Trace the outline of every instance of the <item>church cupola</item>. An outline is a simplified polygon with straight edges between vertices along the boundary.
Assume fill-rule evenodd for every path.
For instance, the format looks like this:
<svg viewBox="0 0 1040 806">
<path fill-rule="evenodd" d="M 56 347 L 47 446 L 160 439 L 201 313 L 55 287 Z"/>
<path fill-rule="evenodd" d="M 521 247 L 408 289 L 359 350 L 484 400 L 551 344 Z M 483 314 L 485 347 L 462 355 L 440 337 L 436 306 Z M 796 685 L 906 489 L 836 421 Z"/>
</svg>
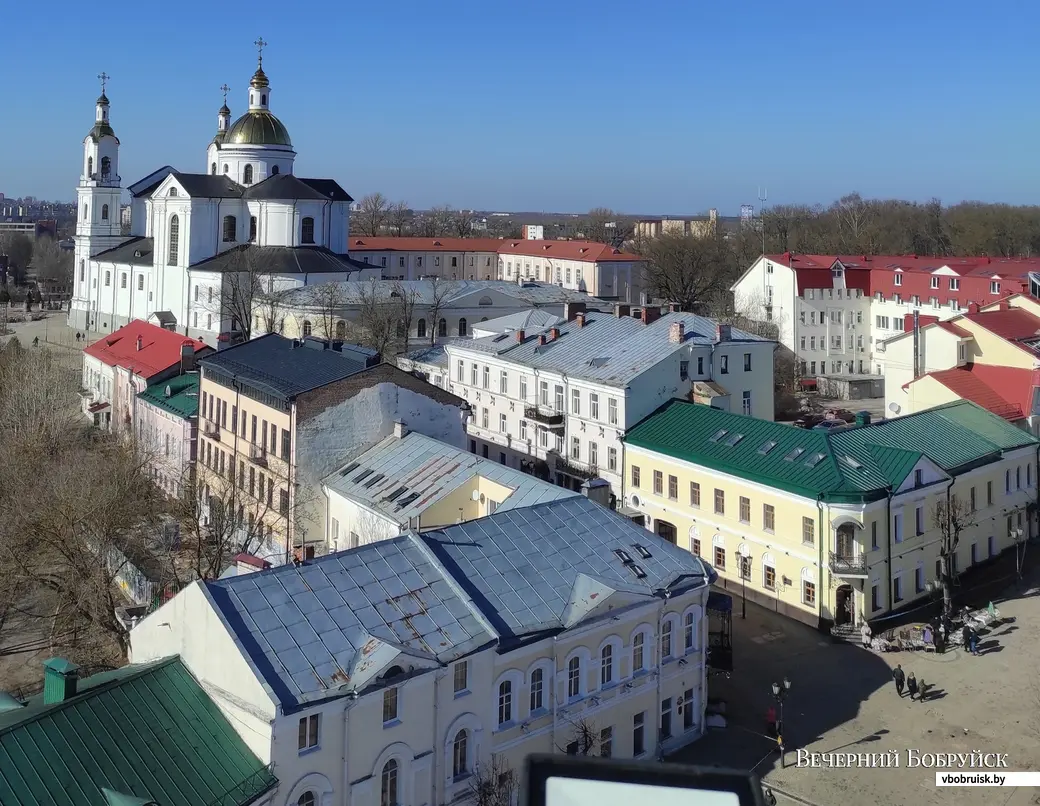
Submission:
<svg viewBox="0 0 1040 806">
<path fill-rule="evenodd" d="M 82 182 L 113 186 L 119 186 L 118 163 L 118 151 L 119 141 L 112 128 L 109 115 L 110 105 L 106 92 L 107 81 L 111 78 L 104 72 L 97 77 L 101 83 L 102 91 L 96 102 L 95 113 L 95 123 L 84 139 L 84 158 Z"/>
<path fill-rule="evenodd" d="M 270 88 L 269 81 L 263 70 L 262 62 L 263 58 L 262 52 L 267 43 L 260 38 L 254 44 L 258 50 L 258 67 L 250 81 L 249 100 L 249 111 L 267 111 L 269 107 L 269 100 Z"/>
<path fill-rule="evenodd" d="M 227 95 L 230 90 L 226 83 L 220 88 L 223 93 L 223 104 L 218 113 L 218 135 L 225 135 L 230 126 L 231 120 L 231 111 L 227 104 Z"/>
</svg>

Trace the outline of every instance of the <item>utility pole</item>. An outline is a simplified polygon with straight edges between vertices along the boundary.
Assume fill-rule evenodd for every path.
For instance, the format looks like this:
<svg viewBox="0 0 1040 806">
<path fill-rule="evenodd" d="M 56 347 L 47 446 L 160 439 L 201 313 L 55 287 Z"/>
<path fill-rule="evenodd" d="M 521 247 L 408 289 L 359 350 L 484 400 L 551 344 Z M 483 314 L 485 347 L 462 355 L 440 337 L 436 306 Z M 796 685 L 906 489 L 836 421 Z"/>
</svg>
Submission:
<svg viewBox="0 0 1040 806">
<path fill-rule="evenodd" d="M 920 343 L 919 309 L 915 308 L 913 312 L 913 341 L 914 361 L 913 365 L 914 379 L 921 378 Z"/>
<path fill-rule="evenodd" d="M 765 202 L 767 201 L 767 189 L 762 187 L 758 188 L 758 199 L 760 203 L 759 213 L 759 217 L 762 239 L 762 254 L 766 254 L 766 237 L 764 219 L 763 215 Z"/>
</svg>

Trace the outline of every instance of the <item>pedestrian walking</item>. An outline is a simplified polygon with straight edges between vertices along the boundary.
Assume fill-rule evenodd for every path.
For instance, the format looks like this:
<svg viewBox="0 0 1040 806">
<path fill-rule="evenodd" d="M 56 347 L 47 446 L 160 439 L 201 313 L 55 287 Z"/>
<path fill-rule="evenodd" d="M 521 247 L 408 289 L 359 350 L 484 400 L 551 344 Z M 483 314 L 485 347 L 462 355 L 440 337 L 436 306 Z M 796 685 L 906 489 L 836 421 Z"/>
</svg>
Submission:
<svg viewBox="0 0 1040 806">
<path fill-rule="evenodd" d="M 966 622 L 961 631 L 963 645 L 965 649 L 970 651 L 970 645 L 972 630 L 970 626 Z"/>
<path fill-rule="evenodd" d="M 917 681 L 918 697 L 918 702 L 924 702 L 926 698 L 927 694 L 927 685 L 923 679 Z"/>
<path fill-rule="evenodd" d="M 868 649 L 870 648 L 872 636 L 872 632 L 868 623 L 864 621 L 861 626 L 861 634 L 863 646 Z"/>
<path fill-rule="evenodd" d="M 918 682 L 913 672 L 910 672 L 906 680 L 906 684 L 908 691 L 910 700 L 913 701 L 918 692 Z"/>
<path fill-rule="evenodd" d="M 898 665 L 893 672 L 893 677 L 899 698 L 902 698 L 903 694 L 904 686 L 906 683 L 906 678 L 900 664 Z"/>
<path fill-rule="evenodd" d="M 973 656 L 979 656 L 978 645 L 979 637 L 977 632 L 973 629 L 970 631 L 969 644 L 969 650 Z"/>
</svg>

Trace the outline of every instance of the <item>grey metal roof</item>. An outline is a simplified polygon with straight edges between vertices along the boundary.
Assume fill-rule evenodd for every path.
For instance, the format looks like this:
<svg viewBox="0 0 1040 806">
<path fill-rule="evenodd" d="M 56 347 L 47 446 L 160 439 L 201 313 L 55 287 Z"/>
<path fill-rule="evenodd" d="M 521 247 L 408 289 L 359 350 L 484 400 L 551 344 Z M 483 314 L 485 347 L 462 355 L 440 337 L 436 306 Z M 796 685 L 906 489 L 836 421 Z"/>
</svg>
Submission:
<svg viewBox="0 0 1040 806">
<path fill-rule="evenodd" d="M 656 597 L 664 590 L 677 592 L 710 585 L 718 575 L 699 558 L 581 496 L 496 513 L 489 517 L 419 535 L 412 533 L 303 563 L 205 583 L 204 590 L 261 681 L 286 710 L 382 682 L 378 676 L 394 664 L 407 669 L 409 657 L 434 665 L 447 663 L 489 644 L 510 646 L 519 638 L 576 626 L 613 595 Z"/>
<path fill-rule="evenodd" d="M 94 255 L 91 259 L 98 261 L 132 265 L 149 266 L 153 265 L 154 238 L 144 237 L 132 237 L 117 246 Z"/>
<path fill-rule="evenodd" d="M 563 318 L 543 310 L 535 309 L 519 312 L 481 322 L 473 323 L 472 328 L 478 330 L 499 334 L 520 331 L 535 331 L 544 329 L 564 322 Z"/>
<path fill-rule="evenodd" d="M 254 185 L 247 187 L 242 194 L 244 198 L 258 200 L 294 200 L 299 199 L 344 201 L 348 202 L 353 200 L 334 180 L 320 179 L 302 179 L 290 174 L 275 174 Z"/>
<path fill-rule="evenodd" d="M 147 197 L 171 174 L 176 170 L 171 166 L 167 165 L 155 171 L 128 187 L 129 191 L 133 197 Z"/>
<path fill-rule="evenodd" d="M 555 340 L 539 346 L 536 333 L 528 333 L 523 344 L 502 336 L 489 336 L 466 343 L 446 346 L 449 357 L 459 350 L 469 349 L 498 355 L 502 359 L 526 367 L 558 371 L 573 377 L 597 381 L 614 386 L 624 386 L 643 372 L 675 351 L 680 345 L 669 340 L 671 323 L 683 322 L 685 330 L 683 345 L 707 346 L 716 343 L 716 322 L 690 313 L 668 313 L 647 326 L 632 316 L 619 317 L 608 313 L 589 312 L 584 328 L 571 321 L 559 327 L 560 336 Z M 768 340 L 733 328 L 730 339 L 735 342 L 764 342 Z"/>
<path fill-rule="evenodd" d="M 374 269 L 372 265 L 362 263 L 344 255 L 338 255 L 323 247 L 317 246 L 286 247 L 278 246 L 260 246 L 249 244 L 243 244 L 193 264 L 190 268 L 194 270 L 214 272 L 235 271 L 244 271 L 243 262 L 249 261 L 248 271 L 277 274 L 305 274 L 342 273 L 346 276 L 353 272 Z M 310 288 L 302 290 L 312 293 Z"/>
<path fill-rule="evenodd" d="M 184 173 L 174 171 L 173 176 L 189 196 L 195 198 L 239 198 L 243 196 L 243 188 L 227 176 L 222 174 Z"/>
<path fill-rule="evenodd" d="M 328 488 L 401 524 L 407 524 L 412 517 L 420 517 L 430 507 L 452 492 L 478 476 L 512 489 L 513 493 L 498 505 L 499 511 L 580 495 L 575 492 L 550 484 L 532 476 L 412 431 L 401 438 L 390 436 L 348 462 L 324 481 Z"/>
<path fill-rule="evenodd" d="M 448 364 L 448 357 L 444 349 L 446 345 L 458 343 L 463 344 L 468 344 L 473 340 L 465 337 L 448 337 L 439 339 L 438 344 L 411 351 L 397 359 L 400 361 L 409 361 L 429 365 L 435 365 L 446 368 Z"/>
<path fill-rule="evenodd" d="M 347 281 L 338 283 L 345 304 L 358 303 L 371 298 L 373 293 L 388 301 L 393 293 L 403 291 L 413 297 L 417 305 L 429 305 L 438 295 L 442 305 L 453 304 L 470 295 L 474 296 L 472 307 L 479 307 L 480 294 L 492 291 L 511 297 L 531 306 L 558 304 L 566 302 L 584 302 L 591 308 L 599 304 L 608 308 L 610 304 L 592 297 L 584 293 L 549 284 L 527 284 L 523 286 L 503 281 L 458 280 L 442 279 L 435 283 L 429 280 L 393 281 Z M 290 304 L 294 301 L 306 304 L 308 297 L 305 289 L 298 289 L 287 293 L 286 299 Z M 355 263 L 371 270 L 376 264 Z"/>
<path fill-rule="evenodd" d="M 294 347 L 295 341 L 276 334 L 268 334 L 209 355 L 199 362 L 204 369 L 232 376 L 260 390 L 286 400 L 303 393 L 343 379 L 364 370 L 367 365 L 365 356 L 357 353 L 347 344 L 342 351 L 317 349 L 316 342 L 309 341 Z"/>
<path fill-rule="evenodd" d="M 495 638 L 415 535 L 407 535 L 316 559 L 299 566 L 292 565 L 207 583 L 206 592 L 271 694 L 287 708 L 373 685 L 378 675 L 391 665 L 408 666 L 401 653 L 420 659 L 448 662 L 475 650 Z"/>
<path fill-rule="evenodd" d="M 300 181 L 308 185 L 330 200 L 351 202 L 353 199 L 335 180 L 328 179 L 300 178 Z"/>
</svg>

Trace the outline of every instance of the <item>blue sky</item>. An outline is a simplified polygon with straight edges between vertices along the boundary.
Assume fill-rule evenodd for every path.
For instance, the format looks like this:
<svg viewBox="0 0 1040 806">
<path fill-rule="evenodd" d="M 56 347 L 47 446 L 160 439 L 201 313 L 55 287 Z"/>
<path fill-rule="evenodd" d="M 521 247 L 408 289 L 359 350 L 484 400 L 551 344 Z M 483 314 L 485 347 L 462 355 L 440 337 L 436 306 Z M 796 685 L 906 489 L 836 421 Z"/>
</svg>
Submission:
<svg viewBox="0 0 1040 806">
<path fill-rule="evenodd" d="M 868 197 L 1035 202 L 1039 185 L 1037 75 L 1034 55 L 1040 3 L 916 0 L 862 2 L 742 0 L 733 3 L 679 0 L 636 5 L 618 0 L 530 0 L 522 4 L 490 0 L 383 0 L 377 3 L 248 0 L 89 4 L 58 0 L 43 7 L 30 3 L 3 3 L 5 106 L 0 115 L 0 193 L 72 200 L 80 167 L 82 138 L 92 125 L 98 72 L 110 73 L 111 119 L 122 144 L 120 172 L 127 184 L 168 163 L 184 171 L 205 171 L 205 148 L 214 132 L 222 82 L 230 84 L 233 116 L 242 113 L 258 35 L 269 41 L 264 63 L 272 85 L 271 106 L 293 135 L 299 175 L 336 178 L 356 199 L 375 190 L 420 208 L 438 204 L 507 210 L 584 211 L 599 205 L 634 213 L 694 213 L 714 206 L 731 215 L 767 186 L 769 203 L 827 203 L 853 189 Z"/>
</svg>

